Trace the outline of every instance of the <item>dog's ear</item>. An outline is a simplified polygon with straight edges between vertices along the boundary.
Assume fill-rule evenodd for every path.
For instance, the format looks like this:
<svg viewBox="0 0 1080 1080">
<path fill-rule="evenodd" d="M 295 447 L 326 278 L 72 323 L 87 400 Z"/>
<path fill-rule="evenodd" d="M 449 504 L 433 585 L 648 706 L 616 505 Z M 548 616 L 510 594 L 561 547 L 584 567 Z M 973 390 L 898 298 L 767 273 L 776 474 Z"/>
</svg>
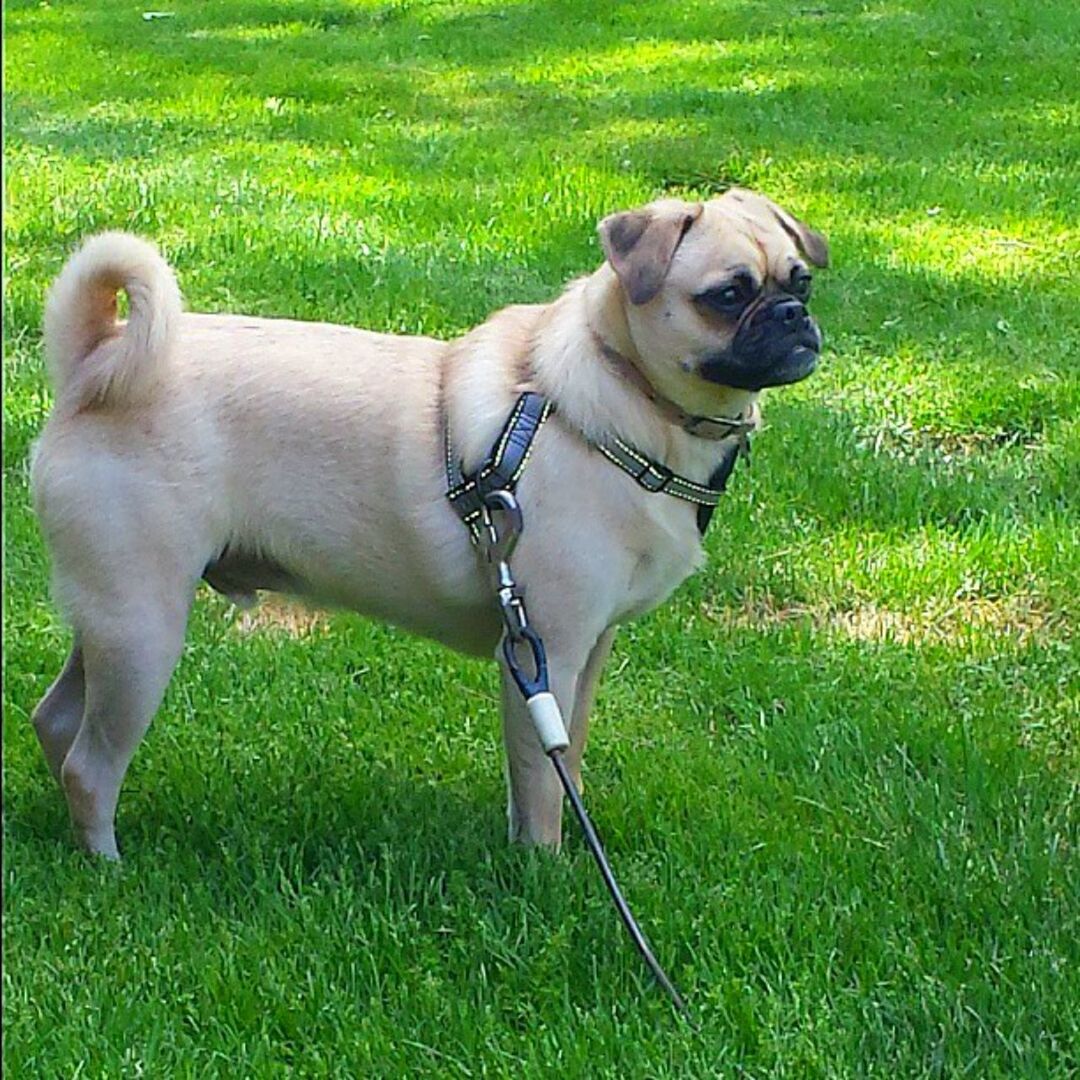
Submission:
<svg viewBox="0 0 1080 1080">
<path fill-rule="evenodd" d="M 767 197 L 744 189 L 732 188 L 725 193 L 725 197 L 735 202 L 747 205 L 761 213 L 762 209 L 773 218 L 788 235 L 811 264 L 823 269 L 829 265 L 829 250 L 827 240 L 821 235 Z"/>
<path fill-rule="evenodd" d="M 601 220 L 598 230 L 605 256 L 618 276 L 632 304 L 639 305 L 653 299 L 661 289 L 678 246 L 686 232 L 702 213 L 702 203 L 688 203 L 677 200 L 661 200 L 640 209 L 613 214 Z"/>
<path fill-rule="evenodd" d="M 795 217 L 774 204 L 771 208 L 782 228 L 793 238 L 803 254 L 813 266 L 825 269 L 829 264 L 829 248 L 826 238 Z"/>
</svg>

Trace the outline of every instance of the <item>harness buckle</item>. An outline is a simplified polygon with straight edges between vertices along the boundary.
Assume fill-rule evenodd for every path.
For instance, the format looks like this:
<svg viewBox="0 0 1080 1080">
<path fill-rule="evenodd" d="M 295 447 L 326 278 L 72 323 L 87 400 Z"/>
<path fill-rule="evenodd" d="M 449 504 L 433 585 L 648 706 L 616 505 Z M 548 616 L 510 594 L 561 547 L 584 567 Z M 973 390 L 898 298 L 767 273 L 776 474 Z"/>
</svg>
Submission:
<svg viewBox="0 0 1080 1080">
<path fill-rule="evenodd" d="M 655 462 L 648 462 L 635 477 L 636 481 L 647 491 L 651 493 L 658 493 L 663 491 L 674 477 L 673 472 L 666 467 Z"/>
<path fill-rule="evenodd" d="M 753 420 L 742 417 L 732 418 L 720 416 L 691 416 L 682 425 L 684 431 L 693 436 L 713 440 L 721 440 L 734 436 L 745 438 L 756 426 Z"/>
</svg>

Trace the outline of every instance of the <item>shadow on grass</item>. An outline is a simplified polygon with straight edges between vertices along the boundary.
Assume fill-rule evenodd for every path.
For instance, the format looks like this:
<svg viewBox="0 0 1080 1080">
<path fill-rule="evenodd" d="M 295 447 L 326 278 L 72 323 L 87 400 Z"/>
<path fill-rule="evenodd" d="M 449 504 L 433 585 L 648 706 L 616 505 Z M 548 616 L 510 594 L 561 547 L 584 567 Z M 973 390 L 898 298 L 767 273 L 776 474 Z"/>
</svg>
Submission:
<svg viewBox="0 0 1080 1080">
<path fill-rule="evenodd" d="M 770 403 L 767 415 L 771 430 L 760 437 L 754 460 L 754 485 L 764 503 L 809 519 L 827 531 L 848 526 L 892 532 L 930 528 L 961 531 L 985 523 L 1034 526 L 1061 516 L 1076 499 L 1065 457 L 1046 458 L 1041 441 L 1047 419 L 1045 398 L 1037 392 L 1008 395 L 1011 382 L 1005 381 L 1000 397 L 990 401 L 991 414 L 971 430 L 992 432 L 975 453 L 948 452 L 949 436 L 932 430 L 882 439 L 889 432 L 839 403 L 831 407 L 803 400 Z"/>
<path fill-rule="evenodd" d="M 460 722 L 459 708 L 440 703 L 434 715 L 413 718 L 414 702 L 397 703 L 399 688 L 416 682 L 417 642 L 404 634 L 389 655 L 370 645 L 378 676 L 371 692 L 321 705 L 310 671 L 332 680 L 345 626 L 314 642 L 285 640 L 269 655 L 262 647 L 224 652 L 205 641 L 184 659 L 123 788 L 116 828 L 121 848 L 136 859 L 180 858 L 227 868 L 254 856 L 263 862 L 285 856 L 312 877 L 350 860 L 363 862 L 387 847 L 420 852 L 419 858 L 444 870 L 467 869 L 506 847 L 502 745 L 480 738 L 470 750 L 440 726 Z M 1047 768 L 1018 745 L 1019 717 L 974 728 L 962 717 L 983 714 L 1016 692 L 1023 664 L 1018 653 L 973 662 L 959 643 L 852 639 L 805 623 L 729 631 L 724 642 L 715 641 L 715 626 L 698 617 L 691 637 L 654 636 L 647 622 L 619 644 L 619 654 L 646 654 L 650 665 L 622 679 L 609 671 L 599 699 L 603 713 L 629 695 L 657 702 L 657 666 L 670 665 L 655 721 L 629 715 L 624 724 L 594 732 L 587 795 L 598 824 L 608 823 L 612 852 L 661 849 L 674 820 L 689 829 L 711 799 L 721 762 L 729 795 L 755 805 L 773 785 L 835 783 L 855 799 L 883 756 L 904 743 L 904 766 L 921 785 L 935 775 L 947 785 L 977 783 L 987 791 L 1006 792 L 1023 769 Z M 16 733 L 22 782 L 5 792 L 5 834 L 14 852 L 21 843 L 71 846 L 66 807 L 26 724 Z M 665 737 L 689 760 L 676 788 L 659 749 Z M 262 698 L 291 701 L 278 719 L 262 719 Z M 493 699 L 472 719 L 481 728 L 497 724 Z M 576 824 L 567 811 L 563 830 L 573 852 L 579 849 Z M 472 683 L 451 662 L 439 684 Z M 212 687 L 231 686 L 233 703 L 222 712 Z M 823 731 L 834 744 L 825 771 L 818 756 Z M 765 723 L 758 697 L 772 708 L 780 698 L 787 704 Z M 265 655 L 281 656 L 280 665 L 257 663 Z M 460 713 L 473 711 L 459 687 Z M 325 729 L 309 730 L 325 710 Z M 380 732 L 397 731 L 392 744 Z"/>
<path fill-rule="evenodd" d="M 677 727 L 664 715 L 611 740 L 598 730 L 586 796 L 615 865 L 666 962 L 711 1020 L 722 1020 L 711 987 L 812 964 L 830 988 L 901 966 L 916 939 L 936 977 L 947 969 L 967 981 L 973 944 L 964 939 L 966 919 L 985 927 L 987 953 L 996 956 L 998 939 L 1060 943 L 1066 933 L 1050 890 L 1067 888 L 1068 863 L 1051 845 L 1068 824 L 1068 779 L 1016 748 L 1013 731 L 950 720 L 937 688 L 918 686 L 922 650 L 890 643 L 852 649 L 812 634 L 777 665 L 778 637 L 771 636 L 725 677 L 755 681 L 754 667 L 769 663 L 767 698 L 788 697 L 788 711 L 761 724 L 751 701 L 708 737 L 704 718 L 681 709 Z M 96 958 L 139 941 L 165 958 L 179 939 L 178 961 L 200 972 L 203 933 L 230 957 L 248 957 L 253 978 L 265 978 L 262 952 L 306 958 L 330 948 L 330 960 L 374 949 L 374 975 L 335 976 L 350 991 L 379 996 L 379 971 L 414 980 L 417 971 L 453 971 L 458 993 L 473 993 L 469 964 L 484 963 L 534 1001 L 531 982 L 546 948 L 553 947 L 554 977 L 574 1009 L 595 1008 L 597 998 L 649 995 L 571 820 L 565 824 L 566 848 L 560 859 L 507 847 L 495 763 L 474 759 L 472 776 L 445 785 L 436 778 L 441 763 L 395 753 L 394 764 L 312 740 L 263 768 L 265 733 L 233 717 L 231 736 L 246 764 L 233 774 L 218 760 L 208 777 L 201 734 L 181 734 L 177 747 L 147 746 L 120 803 L 119 834 L 127 861 L 117 873 L 81 864 L 70 844 L 61 796 L 43 776 L 6 792 L 5 837 L 12 874 L 8 913 L 39 948 Z M 391 685 L 411 674 L 407 650 L 383 675 Z M 957 704 L 982 708 L 963 697 L 986 678 L 957 679 Z M 877 690 L 888 725 L 876 721 L 862 703 Z M 191 728 L 173 707 L 157 723 Z M 719 685 L 707 663 L 694 676 Z M 656 740 L 671 735 L 670 753 Z"/>
<path fill-rule="evenodd" d="M 272 786 L 281 798 L 268 801 L 265 785 L 249 772 L 227 785 L 191 774 L 183 762 L 165 764 L 181 791 L 166 782 L 148 791 L 145 771 L 136 760 L 122 794 L 116 830 L 122 852 L 134 862 L 179 859 L 242 874 L 244 861 L 284 858 L 303 867 L 305 875 L 315 877 L 340 864 L 366 861 L 388 847 L 438 860 L 443 870 L 474 867 L 484 849 L 500 850 L 506 846 L 506 834 L 497 799 L 492 801 L 490 779 L 482 783 L 483 795 L 464 797 L 419 774 L 410 780 L 370 761 L 356 763 L 356 774 L 350 777 L 342 761 L 335 765 L 331 778 L 318 776 L 319 763 L 301 750 L 297 756 L 310 775 L 303 779 L 275 774 Z M 45 773 L 43 760 L 39 777 L 27 789 L 6 793 L 6 839 L 13 851 L 23 844 L 54 845 L 78 858 L 62 793 Z M 202 786 L 202 797 L 192 800 L 187 795 Z M 175 718 L 160 717 L 156 724 L 175 723 Z"/>
<path fill-rule="evenodd" d="M 631 151 L 653 176 L 650 160 L 680 161 L 676 174 L 654 177 L 659 186 L 700 176 L 738 183 L 760 179 L 739 156 L 740 145 L 766 145 L 780 163 L 826 152 L 854 160 L 875 144 L 892 159 L 934 168 L 967 152 L 939 130 L 938 111 L 963 109 L 967 144 L 991 144 L 995 163 L 1034 166 L 1033 150 L 1046 151 L 1044 109 L 1056 108 L 1065 89 L 1052 78 L 1015 94 L 1023 109 L 1011 109 L 1010 73 L 1023 58 L 1046 60 L 1026 38 L 1038 30 L 1002 6 L 995 12 L 899 11 L 868 16 L 857 4 L 766 13 L 758 4 L 732 3 L 718 15 L 703 8 L 675 15 L 670 4 L 626 5 L 591 21 L 574 3 L 520 3 L 471 13 L 403 4 L 363 10 L 349 6 L 257 4 L 230 5 L 149 25 L 101 5 L 64 24 L 98 56 L 123 57 L 154 77 L 117 82 L 112 66 L 83 76 L 100 96 L 105 116 L 44 119 L 56 109 L 51 98 L 10 96 L 8 121 L 22 139 L 95 161 L 191 153 L 235 135 L 335 147 L 388 134 L 390 156 L 411 172 L 443 173 L 466 148 L 496 159 L 551 151 L 587 159 Z M 254 108 L 225 120 L 202 120 L 171 102 L 194 92 L 215 109 L 233 94 L 251 98 Z M 427 163 L 415 122 L 435 124 L 442 151 Z M 8 32 L 15 48 L 34 25 L 15 20 Z M 643 42 L 657 48 L 641 71 L 632 49 Z M 634 125 L 673 128 L 676 134 L 634 136 Z M 134 119 L 107 115 L 122 103 L 148 113 Z M 663 46 L 685 47 L 690 54 L 663 58 Z M 726 143 L 731 155 L 718 167 L 715 150 Z"/>
</svg>

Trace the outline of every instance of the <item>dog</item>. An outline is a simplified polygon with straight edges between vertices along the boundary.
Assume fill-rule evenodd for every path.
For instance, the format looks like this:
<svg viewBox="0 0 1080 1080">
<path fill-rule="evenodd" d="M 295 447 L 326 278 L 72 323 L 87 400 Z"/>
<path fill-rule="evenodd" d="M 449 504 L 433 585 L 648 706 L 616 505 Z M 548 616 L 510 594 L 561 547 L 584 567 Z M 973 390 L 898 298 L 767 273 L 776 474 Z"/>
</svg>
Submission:
<svg viewBox="0 0 1080 1080">
<path fill-rule="evenodd" d="M 66 264 L 46 300 L 44 335 L 55 404 L 37 444 L 31 474 L 35 507 L 52 560 L 54 595 L 74 630 L 72 654 L 31 718 L 49 767 L 65 793 L 76 838 L 89 852 L 118 859 L 114 820 L 121 784 L 181 653 L 189 611 L 200 579 L 242 603 L 272 589 L 378 617 L 469 654 L 500 656 L 511 840 L 559 846 L 563 794 L 498 651 L 502 628 L 487 569 L 447 497 L 445 435 L 466 472 L 482 463 L 522 391 L 542 393 L 555 409 L 538 434 L 517 491 L 526 522 L 512 561 L 515 575 L 528 591 L 529 619 L 546 643 L 552 690 L 569 725 L 568 767 L 578 787 L 589 713 L 617 626 L 659 605 L 703 560 L 698 506 L 636 481 L 597 449 L 614 437 L 660 468 L 705 486 L 732 440 L 703 436 L 710 417 L 742 418 L 744 429 L 756 425 L 761 390 L 805 378 L 818 362 L 822 336 L 806 308 L 813 268 L 828 265 L 826 239 L 764 196 L 735 188 L 703 203 L 666 198 L 604 218 L 597 227 L 605 261 L 550 303 L 507 307 L 455 341 L 382 334 L 337 325 L 183 312 L 174 274 L 149 242 L 117 232 L 92 237 Z M 129 298 L 126 323 L 116 315 L 119 290 Z"/>
</svg>

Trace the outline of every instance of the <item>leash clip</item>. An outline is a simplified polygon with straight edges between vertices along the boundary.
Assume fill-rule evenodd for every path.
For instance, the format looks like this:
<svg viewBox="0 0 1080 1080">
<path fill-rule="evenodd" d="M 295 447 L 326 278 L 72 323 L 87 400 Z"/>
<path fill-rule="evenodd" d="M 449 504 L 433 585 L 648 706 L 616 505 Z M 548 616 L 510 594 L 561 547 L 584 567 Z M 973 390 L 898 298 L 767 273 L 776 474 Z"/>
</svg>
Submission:
<svg viewBox="0 0 1080 1080">
<path fill-rule="evenodd" d="M 508 563 L 520 537 L 523 527 L 523 517 L 520 505 L 512 492 L 503 487 L 484 493 L 481 511 L 482 531 L 481 544 L 490 564 Z M 502 515 L 501 522 L 497 515 Z"/>
<path fill-rule="evenodd" d="M 497 489 L 485 494 L 481 512 L 481 527 L 480 544 L 491 570 L 497 600 L 508 639 L 515 645 L 527 640 L 530 630 L 523 600 L 510 569 L 509 561 L 520 537 L 523 525 L 523 517 L 519 503 L 513 493 L 505 489 Z"/>
<path fill-rule="evenodd" d="M 494 587 L 504 627 L 503 652 L 510 672 L 526 701 L 548 691 L 548 677 L 546 656 L 542 641 L 529 624 L 523 598 L 512 575 L 509 561 L 520 537 L 523 525 L 522 511 L 514 494 L 506 489 L 496 489 L 485 494 L 481 512 L 481 529 L 480 544 L 491 569 Z"/>
</svg>

